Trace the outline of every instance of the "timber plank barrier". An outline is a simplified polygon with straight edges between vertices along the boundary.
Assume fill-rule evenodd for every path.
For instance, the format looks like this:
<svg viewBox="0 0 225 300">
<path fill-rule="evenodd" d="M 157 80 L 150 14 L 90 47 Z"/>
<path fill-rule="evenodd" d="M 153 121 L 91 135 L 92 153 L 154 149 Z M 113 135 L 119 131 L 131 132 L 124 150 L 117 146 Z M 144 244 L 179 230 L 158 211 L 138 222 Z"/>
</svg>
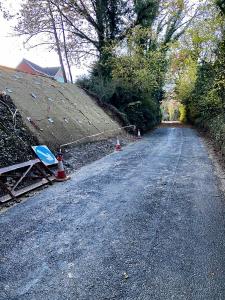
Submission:
<svg viewBox="0 0 225 300">
<path fill-rule="evenodd" d="M 34 159 L 23 163 L 13 165 L 8 167 L 0 168 L 0 204 L 16 198 L 19 196 L 46 184 L 51 184 L 55 179 L 54 173 L 47 167 L 38 159 Z"/>
</svg>

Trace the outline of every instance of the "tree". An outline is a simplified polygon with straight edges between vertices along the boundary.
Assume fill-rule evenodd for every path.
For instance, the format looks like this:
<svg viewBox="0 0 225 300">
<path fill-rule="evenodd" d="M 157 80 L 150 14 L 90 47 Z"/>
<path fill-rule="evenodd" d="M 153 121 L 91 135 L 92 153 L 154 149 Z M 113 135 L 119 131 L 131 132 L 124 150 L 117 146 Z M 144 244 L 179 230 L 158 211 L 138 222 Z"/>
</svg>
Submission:
<svg viewBox="0 0 225 300">
<path fill-rule="evenodd" d="M 50 17 L 51 26 L 52 28 L 55 40 L 55 44 L 57 48 L 57 51 L 59 58 L 60 63 L 62 70 L 64 81 L 65 82 L 67 82 L 67 79 L 65 70 L 63 61 L 62 54 L 60 46 L 60 43 L 57 30 L 55 18 L 53 12 L 53 11 L 50 0 L 47 0 L 47 5 Z M 64 35 L 64 31 L 63 29 L 63 33 Z M 64 43 L 64 47 L 66 47 L 65 45 Z"/>
<path fill-rule="evenodd" d="M 216 0 L 216 3 L 217 5 L 220 9 L 223 15 L 225 15 L 225 1 L 223 0 Z"/>
<path fill-rule="evenodd" d="M 54 50 L 57 52 L 62 70 L 64 81 L 67 82 L 67 80 L 64 62 L 64 57 L 66 57 L 67 41 L 65 37 L 65 33 L 62 21 L 62 17 L 52 4 L 50 0 L 43 0 L 37 1 L 33 0 L 29 0 L 24 3 L 22 3 L 21 8 L 18 14 L 17 19 L 18 20 L 16 25 L 14 28 L 15 32 L 20 36 L 25 36 L 26 40 L 24 41 L 24 45 L 29 48 L 40 46 L 47 46 L 50 50 Z M 69 60 L 66 60 L 69 71 L 70 69 L 70 65 Z M 12 18 L 13 16 L 8 14 L 8 18 Z"/>
<path fill-rule="evenodd" d="M 76 41 L 75 49 L 81 56 L 84 52 L 87 55 L 97 55 L 98 59 L 104 64 L 108 57 L 104 49 L 120 37 L 121 33 L 125 27 L 126 19 L 129 15 L 130 10 L 129 5 L 129 1 L 119 0 L 114 1 L 112 0 L 97 0 L 89 1 L 85 0 L 75 1 L 66 0 L 60 1 L 53 0 L 55 1 L 51 1 L 52 5 L 61 13 L 67 26 L 67 30 L 71 33 L 70 37 Z"/>
<path fill-rule="evenodd" d="M 165 81 L 165 76 L 168 64 L 168 50 L 170 50 L 171 46 L 185 31 L 186 26 L 189 26 L 193 19 L 193 15 L 196 14 L 197 8 L 193 9 L 191 15 L 185 16 L 187 10 L 190 6 L 187 1 L 173 1 L 171 6 L 169 1 L 139 0 L 133 1 L 133 9 L 129 14 L 129 21 L 125 27 L 119 33 L 114 40 L 106 43 L 103 49 L 103 53 L 107 58 L 105 62 L 107 72 L 107 76 L 102 76 L 97 72 L 93 72 L 90 79 L 85 79 L 82 83 L 88 89 L 95 92 L 101 99 L 110 103 L 117 107 L 121 112 L 125 114 L 130 122 L 145 130 L 149 129 L 160 121 L 160 116 L 159 103 L 162 99 L 164 93 L 163 88 Z"/>
<path fill-rule="evenodd" d="M 64 57 L 70 72 L 69 60 L 79 60 L 83 58 L 87 59 L 91 57 L 96 57 L 98 63 L 98 71 L 106 77 L 110 70 L 106 66 L 108 60 L 111 56 L 111 53 L 105 49 L 126 39 L 127 34 L 136 26 L 141 26 L 145 28 L 154 29 L 155 33 L 155 38 L 148 41 L 148 47 L 152 47 L 160 42 L 167 46 L 172 41 L 177 39 L 182 35 L 194 16 L 188 16 L 187 11 L 190 7 L 185 0 L 175 0 L 171 1 L 155 0 L 70 0 L 27 0 L 22 6 L 19 14 L 18 23 L 14 30 L 20 34 L 27 35 L 27 43 L 36 37 L 40 35 L 44 41 L 40 44 L 56 48 L 60 61 L 63 67 L 60 51 Z"/>
<path fill-rule="evenodd" d="M 180 41 L 180 42 L 174 53 L 173 65 L 176 71 L 176 90 L 177 98 L 181 100 L 186 106 L 189 120 L 198 125 L 203 126 L 211 131 L 217 140 L 216 132 L 220 126 L 224 126 L 223 121 L 225 113 L 224 106 L 225 108 L 225 75 L 224 71 L 225 61 L 224 59 L 225 55 L 224 29 L 225 24 L 224 22 L 223 11 L 216 6 L 214 1 L 206 0 L 201 8 L 201 13 Z M 224 138 L 222 131 L 218 131 L 218 137 Z"/>
</svg>

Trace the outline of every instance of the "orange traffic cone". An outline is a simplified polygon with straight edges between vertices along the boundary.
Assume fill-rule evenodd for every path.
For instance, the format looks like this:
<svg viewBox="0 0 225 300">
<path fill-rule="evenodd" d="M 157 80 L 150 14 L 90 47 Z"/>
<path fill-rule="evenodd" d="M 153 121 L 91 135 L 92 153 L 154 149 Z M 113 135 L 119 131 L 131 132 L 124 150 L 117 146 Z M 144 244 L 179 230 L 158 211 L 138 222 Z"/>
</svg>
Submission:
<svg viewBox="0 0 225 300">
<path fill-rule="evenodd" d="M 115 151 L 121 151 L 122 149 L 120 143 L 119 138 L 117 138 L 117 142 L 115 147 Z"/>
<path fill-rule="evenodd" d="M 61 151 L 60 149 L 60 153 L 59 151 L 57 158 L 58 162 L 58 168 L 56 176 L 56 181 L 65 181 L 69 179 L 70 179 L 70 177 L 66 175 L 66 174 L 63 163 L 63 156 Z"/>
<path fill-rule="evenodd" d="M 142 138 L 141 135 L 140 129 L 138 129 L 138 133 L 137 138 L 140 139 Z"/>
</svg>

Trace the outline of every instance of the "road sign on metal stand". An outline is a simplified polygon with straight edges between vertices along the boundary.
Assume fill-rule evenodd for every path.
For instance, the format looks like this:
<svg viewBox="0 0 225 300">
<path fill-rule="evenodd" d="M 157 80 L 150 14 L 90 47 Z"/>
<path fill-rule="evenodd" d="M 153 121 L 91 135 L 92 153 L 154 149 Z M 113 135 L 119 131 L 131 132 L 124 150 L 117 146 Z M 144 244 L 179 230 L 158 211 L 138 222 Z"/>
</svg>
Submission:
<svg viewBox="0 0 225 300">
<path fill-rule="evenodd" d="M 38 157 L 44 164 L 45 165 L 47 166 L 59 163 L 54 155 L 47 146 L 43 145 L 39 145 L 41 146 L 32 146 L 32 148 Z"/>
</svg>

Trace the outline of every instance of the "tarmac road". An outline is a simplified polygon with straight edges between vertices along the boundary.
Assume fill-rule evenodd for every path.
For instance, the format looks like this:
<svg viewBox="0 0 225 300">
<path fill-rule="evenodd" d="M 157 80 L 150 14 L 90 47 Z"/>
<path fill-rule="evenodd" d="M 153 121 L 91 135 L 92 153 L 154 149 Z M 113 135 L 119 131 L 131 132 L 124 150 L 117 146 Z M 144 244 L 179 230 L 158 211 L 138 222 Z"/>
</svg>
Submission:
<svg viewBox="0 0 225 300">
<path fill-rule="evenodd" d="M 74 174 L 69 182 L 56 184 L 0 215 L 1 240 L 0 253 L 0 299 L 15 300 L 79 300 L 126 299 L 139 300 L 164 299 L 191 299 L 214 300 L 225 299 L 225 203 L 218 188 L 212 165 L 200 137 L 191 128 L 159 128 L 139 142 L 129 145 L 120 153 L 112 154 L 83 168 Z"/>
</svg>

